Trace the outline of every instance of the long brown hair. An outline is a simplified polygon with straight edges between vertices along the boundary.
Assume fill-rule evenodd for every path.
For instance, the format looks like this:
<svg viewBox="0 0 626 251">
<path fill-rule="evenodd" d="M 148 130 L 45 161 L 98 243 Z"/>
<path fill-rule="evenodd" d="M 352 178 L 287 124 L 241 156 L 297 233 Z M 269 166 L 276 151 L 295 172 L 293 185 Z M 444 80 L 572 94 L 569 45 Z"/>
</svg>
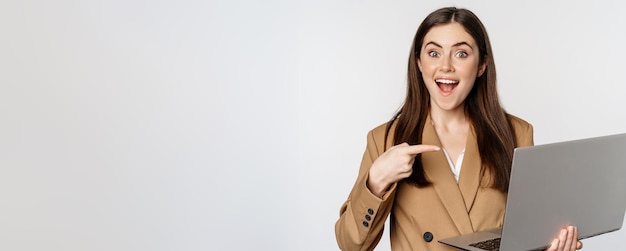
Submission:
<svg viewBox="0 0 626 251">
<path fill-rule="evenodd" d="M 394 145 L 406 142 L 410 144 L 422 144 L 422 133 L 430 106 L 430 96 L 418 67 L 417 60 L 420 55 L 424 37 L 432 27 L 439 25 L 455 22 L 461 24 L 477 43 L 480 55 L 480 64 L 487 63 L 486 70 L 481 76 L 476 78 L 474 86 L 466 98 L 464 108 L 476 133 L 479 152 L 482 164 L 482 174 L 486 171 L 491 175 L 491 186 L 506 193 L 508 187 L 513 151 L 516 143 L 510 117 L 502 107 L 499 100 L 496 85 L 496 70 L 491 45 L 486 30 L 481 22 L 475 14 L 466 9 L 447 7 L 435 11 L 426 17 L 418 29 L 414 38 L 408 62 L 408 85 L 406 97 L 403 105 L 388 123 L 385 139 L 386 143 L 393 123 L 397 124 L 393 140 Z M 412 175 L 405 180 L 422 188 L 431 184 L 425 176 L 421 158 L 417 155 L 413 165 Z"/>
</svg>

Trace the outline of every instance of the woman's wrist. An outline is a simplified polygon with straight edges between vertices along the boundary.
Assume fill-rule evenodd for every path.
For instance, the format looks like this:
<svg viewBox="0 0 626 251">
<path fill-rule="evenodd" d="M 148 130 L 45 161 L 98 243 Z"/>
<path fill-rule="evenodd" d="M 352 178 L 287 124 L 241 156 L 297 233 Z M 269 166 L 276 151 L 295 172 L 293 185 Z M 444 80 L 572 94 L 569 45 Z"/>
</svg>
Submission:
<svg viewBox="0 0 626 251">
<path fill-rule="evenodd" d="M 380 198 L 382 198 L 385 194 L 388 189 L 389 185 L 390 184 L 385 184 L 384 182 L 378 181 L 378 182 L 373 179 L 371 175 L 370 175 L 367 182 L 366 183 L 367 188 L 371 191 L 370 192 Z"/>
</svg>

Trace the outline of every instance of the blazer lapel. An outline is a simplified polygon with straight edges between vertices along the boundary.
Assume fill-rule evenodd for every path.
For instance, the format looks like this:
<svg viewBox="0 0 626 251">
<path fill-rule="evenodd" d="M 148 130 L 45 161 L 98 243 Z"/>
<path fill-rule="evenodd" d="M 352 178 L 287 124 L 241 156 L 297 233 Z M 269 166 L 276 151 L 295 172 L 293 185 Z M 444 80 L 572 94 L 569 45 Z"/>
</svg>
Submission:
<svg viewBox="0 0 626 251">
<path fill-rule="evenodd" d="M 467 208 L 471 207 L 472 202 L 469 203 L 464 199 L 465 193 L 462 193 L 453 175 L 443 151 L 437 152 L 422 153 L 422 161 L 426 177 L 432 182 L 434 188 L 452 220 L 461 234 L 472 233 L 473 229 Z M 424 126 L 422 144 L 435 145 L 442 147 L 429 116 Z M 472 186 L 471 179 L 464 181 L 463 188 Z M 461 176 L 465 175 L 464 170 L 466 167 L 464 159 Z M 466 150 L 466 157 L 473 154 Z M 466 194 L 475 194 L 475 192 L 470 191 Z M 475 196 L 470 196 L 473 202 Z"/>
<path fill-rule="evenodd" d="M 461 192 L 464 199 L 467 212 L 470 212 L 476 196 L 479 186 L 481 170 L 481 165 L 480 155 L 478 149 L 476 136 L 473 127 L 470 127 L 467 140 L 464 157 L 458 184 Z"/>
</svg>

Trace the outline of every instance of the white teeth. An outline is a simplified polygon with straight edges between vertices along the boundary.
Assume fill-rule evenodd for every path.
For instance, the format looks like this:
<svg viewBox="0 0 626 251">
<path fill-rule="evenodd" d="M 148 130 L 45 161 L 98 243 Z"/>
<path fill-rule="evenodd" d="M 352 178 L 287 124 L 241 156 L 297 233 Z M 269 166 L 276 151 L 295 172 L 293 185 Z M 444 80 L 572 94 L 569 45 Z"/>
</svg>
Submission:
<svg viewBox="0 0 626 251">
<path fill-rule="evenodd" d="M 436 83 L 447 84 L 458 84 L 458 81 L 451 80 L 445 79 L 440 79 L 436 80 Z"/>
</svg>

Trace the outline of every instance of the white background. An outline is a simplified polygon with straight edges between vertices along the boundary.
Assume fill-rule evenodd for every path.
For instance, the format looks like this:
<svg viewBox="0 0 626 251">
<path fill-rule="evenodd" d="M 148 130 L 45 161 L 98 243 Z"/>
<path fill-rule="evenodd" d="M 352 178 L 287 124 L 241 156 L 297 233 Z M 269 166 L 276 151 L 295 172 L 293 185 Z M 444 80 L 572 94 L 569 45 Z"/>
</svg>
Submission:
<svg viewBox="0 0 626 251">
<path fill-rule="evenodd" d="M 342 1 L 148 0 L 79 1 L 0 0 L 0 250 L 336 250 L 334 224 L 357 174 L 367 131 L 389 119 L 404 99 L 407 54 L 416 28 L 429 12 L 447 5 L 471 8 L 483 21 L 491 37 L 498 71 L 500 94 L 506 110 L 534 124 L 536 144 L 626 132 L 626 87 L 624 79 L 626 4 L 615 1 L 527 1 L 514 3 L 502 1 L 402 1 L 346 0 Z M 585 240 L 585 250 L 614 250 L 624 246 L 625 230 Z M 389 250 L 388 237 L 384 237 L 377 250 Z"/>
</svg>

